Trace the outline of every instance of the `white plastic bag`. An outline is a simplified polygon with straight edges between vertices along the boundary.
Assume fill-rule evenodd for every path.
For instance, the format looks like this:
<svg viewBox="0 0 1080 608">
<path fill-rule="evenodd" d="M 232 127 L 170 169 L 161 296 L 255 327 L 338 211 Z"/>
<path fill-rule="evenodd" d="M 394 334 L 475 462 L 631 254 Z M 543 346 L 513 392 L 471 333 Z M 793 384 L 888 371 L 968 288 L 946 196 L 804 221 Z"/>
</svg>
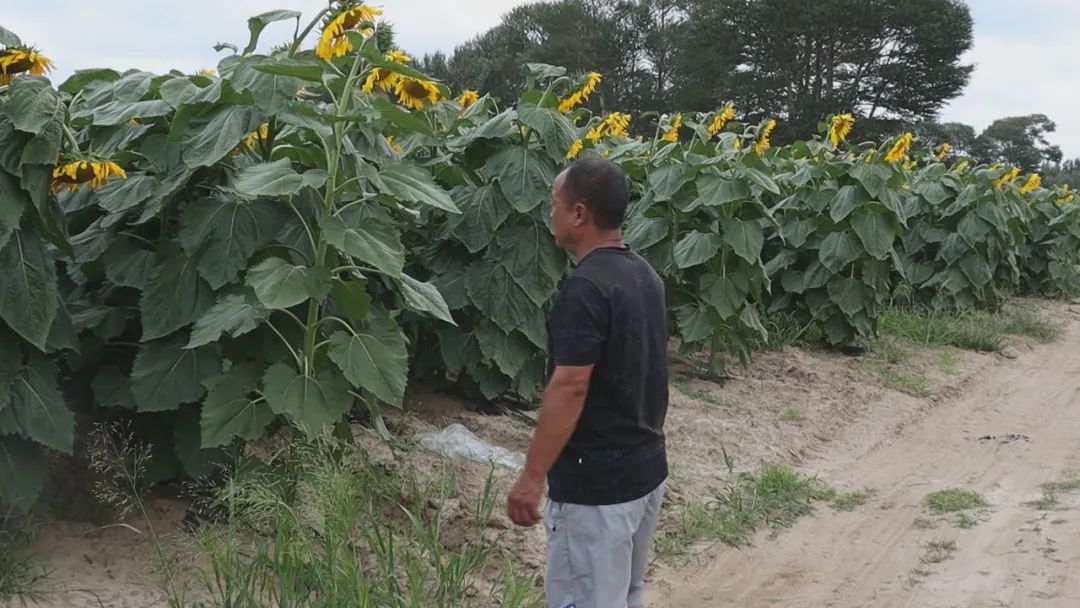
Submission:
<svg viewBox="0 0 1080 608">
<path fill-rule="evenodd" d="M 437 432 L 421 433 L 417 438 L 422 446 L 433 451 L 455 458 L 460 458 L 482 462 L 493 462 L 498 465 L 518 470 L 524 469 L 525 455 L 520 452 L 512 452 L 504 448 L 492 445 L 479 438 L 461 424 L 455 423 Z"/>
</svg>

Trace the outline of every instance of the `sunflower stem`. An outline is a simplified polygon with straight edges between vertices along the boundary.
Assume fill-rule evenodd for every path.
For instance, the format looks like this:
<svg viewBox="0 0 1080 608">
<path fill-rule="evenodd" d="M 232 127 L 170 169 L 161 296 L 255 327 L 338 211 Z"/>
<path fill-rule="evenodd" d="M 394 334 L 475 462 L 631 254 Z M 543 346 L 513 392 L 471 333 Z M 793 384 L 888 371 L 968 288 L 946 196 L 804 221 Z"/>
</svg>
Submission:
<svg viewBox="0 0 1080 608">
<path fill-rule="evenodd" d="M 74 150 L 76 152 L 80 152 L 80 147 L 76 138 L 74 134 L 71 130 L 69 126 L 65 123 L 62 130 L 65 138 L 69 144 Z"/>
<path fill-rule="evenodd" d="M 323 9 L 318 13 L 301 33 L 295 37 L 293 45 L 290 49 L 289 56 L 291 57 L 295 55 L 301 43 L 310 33 L 321 19 L 329 12 L 330 8 L 328 7 Z"/>
</svg>

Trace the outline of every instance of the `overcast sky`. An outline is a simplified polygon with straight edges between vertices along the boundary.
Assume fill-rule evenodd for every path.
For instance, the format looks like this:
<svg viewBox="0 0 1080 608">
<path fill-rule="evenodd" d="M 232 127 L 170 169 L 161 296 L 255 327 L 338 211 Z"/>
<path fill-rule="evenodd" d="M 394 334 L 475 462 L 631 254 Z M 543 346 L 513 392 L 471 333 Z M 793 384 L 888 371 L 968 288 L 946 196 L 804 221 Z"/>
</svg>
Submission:
<svg viewBox="0 0 1080 608">
<path fill-rule="evenodd" d="M 287 8 L 311 15 L 325 5 L 325 0 L 185 0 L 176 3 L 157 0 L 111 0 L 105 3 L 68 0 L 4 1 L 0 23 L 40 49 L 58 65 L 54 76 L 61 80 L 75 70 L 92 67 L 133 68 L 162 72 L 172 68 L 188 71 L 214 66 L 220 57 L 211 47 L 218 42 L 247 43 L 246 17 L 269 10 Z M 968 123 L 980 130 L 998 117 L 1044 112 L 1059 125 L 1052 141 L 1062 146 L 1067 157 L 1080 157 L 1080 112 L 1075 111 L 1080 92 L 1080 0 L 968 0 L 975 20 L 975 47 L 964 59 L 978 66 L 965 94 L 946 107 L 941 119 Z M 381 0 L 386 18 L 395 24 L 401 46 L 416 54 L 438 50 L 451 51 L 455 45 L 498 23 L 502 14 L 523 0 Z M 262 48 L 291 36 L 291 25 L 277 24 L 264 34 Z"/>
</svg>

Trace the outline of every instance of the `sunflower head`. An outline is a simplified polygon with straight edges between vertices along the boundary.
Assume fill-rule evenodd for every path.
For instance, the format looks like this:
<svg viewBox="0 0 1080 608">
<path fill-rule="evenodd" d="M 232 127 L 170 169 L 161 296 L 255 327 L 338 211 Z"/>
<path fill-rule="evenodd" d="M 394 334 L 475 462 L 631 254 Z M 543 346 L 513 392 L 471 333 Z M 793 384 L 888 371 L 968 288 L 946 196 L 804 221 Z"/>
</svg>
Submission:
<svg viewBox="0 0 1080 608">
<path fill-rule="evenodd" d="M 1061 195 L 1056 200 L 1056 204 L 1061 205 L 1072 203 L 1075 199 L 1075 194 L 1072 190 L 1070 184 L 1064 184 L 1061 189 Z"/>
<path fill-rule="evenodd" d="M 474 90 L 466 90 L 460 95 L 456 101 L 461 105 L 463 109 L 467 109 L 477 102 L 480 97 L 478 92 Z"/>
<path fill-rule="evenodd" d="M 558 111 L 564 113 L 569 111 L 578 105 L 588 100 L 589 96 L 593 93 L 603 78 L 599 72 L 589 72 L 585 77 L 582 86 L 568 96 L 559 100 Z"/>
<path fill-rule="evenodd" d="M 387 144 L 395 153 L 402 154 L 404 153 L 404 149 L 398 144 L 394 141 L 394 137 L 392 136 L 386 136 L 385 139 Z"/>
<path fill-rule="evenodd" d="M 726 124 L 735 117 L 735 109 L 733 103 L 728 103 L 721 111 L 715 114 L 707 129 L 710 135 L 714 135 L 723 129 Z"/>
<path fill-rule="evenodd" d="M 52 188 L 54 192 L 61 190 L 65 188 L 74 191 L 84 184 L 93 189 L 99 188 L 107 182 L 110 176 L 114 176 L 124 179 L 128 178 L 126 172 L 116 163 L 108 160 L 86 159 L 80 159 L 56 166 L 52 172 L 53 183 Z"/>
<path fill-rule="evenodd" d="M 1018 167 L 1014 167 L 997 179 L 993 180 L 992 182 L 995 187 L 1000 187 L 1013 181 L 1020 175 L 1020 170 Z"/>
<path fill-rule="evenodd" d="M 837 147 L 841 142 L 846 140 L 847 136 L 851 133 L 855 122 L 855 118 L 852 114 L 848 113 L 833 116 L 830 121 L 830 125 L 828 133 L 828 137 L 833 147 Z"/>
<path fill-rule="evenodd" d="M 54 65 L 52 61 L 39 53 L 36 49 L 29 47 L 10 47 L 0 51 L 0 84 L 8 84 L 14 76 L 23 73 L 28 73 L 38 75 L 44 75 L 53 69 Z"/>
<path fill-rule="evenodd" d="M 362 91 L 366 93 L 371 93 L 377 85 L 382 91 L 389 91 L 393 90 L 401 76 L 392 70 L 387 68 L 375 67 L 369 73 L 362 87 Z M 411 63 L 412 59 L 410 56 L 399 50 L 392 50 L 384 56 L 387 61 L 403 65 Z"/>
<path fill-rule="evenodd" d="M 441 95 L 438 87 L 433 81 L 410 77 L 399 77 L 396 82 L 394 89 L 398 96 L 398 103 L 414 109 L 423 109 L 426 102 L 434 103 L 440 100 Z"/>
<path fill-rule="evenodd" d="M 235 155 L 244 150 L 253 150 L 262 141 L 266 141 L 269 136 L 269 127 L 268 123 L 263 123 L 255 130 L 245 135 L 239 144 L 230 152 Z"/>
<path fill-rule="evenodd" d="M 677 142 L 679 138 L 679 129 L 681 128 L 683 120 L 683 115 L 680 113 L 676 113 L 673 118 L 670 126 L 661 137 L 662 141 L 673 142 Z"/>
<path fill-rule="evenodd" d="M 614 137 L 616 136 L 625 137 L 629 137 L 628 127 L 632 117 L 628 114 L 617 112 L 612 112 L 588 131 L 586 138 L 594 142 L 598 141 L 606 135 Z"/>
<path fill-rule="evenodd" d="M 954 172 L 959 174 L 964 173 L 967 169 L 969 165 L 969 161 L 965 160 L 961 160 L 954 168 Z"/>
<path fill-rule="evenodd" d="M 886 162 L 896 162 L 905 158 L 908 154 L 915 138 L 912 133 L 906 132 L 895 142 L 885 158 Z"/>
<path fill-rule="evenodd" d="M 583 139 L 576 139 L 572 144 L 568 151 L 566 155 L 566 159 L 569 160 L 576 158 L 583 148 L 584 144 Z"/>
<path fill-rule="evenodd" d="M 755 151 L 759 156 L 764 154 L 771 146 L 770 140 L 772 132 L 774 131 L 777 125 L 777 121 L 774 119 L 769 119 L 767 123 L 764 126 L 757 142 L 755 145 Z"/>
<path fill-rule="evenodd" d="M 338 13 L 326 23 L 315 49 L 316 56 L 326 61 L 342 56 L 353 50 L 352 44 L 345 35 L 346 31 L 357 30 L 364 36 L 370 36 L 374 34 L 374 29 L 370 26 L 381 13 L 381 9 L 358 3 L 350 2 L 342 5 Z"/>
<path fill-rule="evenodd" d="M 940 147 L 935 157 L 938 162 L 943 161 L 950 152 L 951 152 L 952 148 L 949 143 L 945 142 Z"/>
<path fill-rule="evenodd" d="M 1023 195 L 1040 188 L 1042 179 L 1039 174 L 1033 173 L 1028 176 L 1028 177 L 1025 183 L 1021 186 L 1020 191 Z"/>
</svg>

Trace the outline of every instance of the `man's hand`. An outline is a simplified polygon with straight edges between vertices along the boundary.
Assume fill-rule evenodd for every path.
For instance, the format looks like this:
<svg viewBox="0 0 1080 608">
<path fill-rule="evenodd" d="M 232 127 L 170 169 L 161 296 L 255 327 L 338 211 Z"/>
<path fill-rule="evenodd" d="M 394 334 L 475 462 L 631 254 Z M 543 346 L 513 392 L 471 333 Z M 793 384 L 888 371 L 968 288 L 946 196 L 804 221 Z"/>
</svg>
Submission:
<svg viewBox="0 0 1080 608">
<path fill-rule="evenodd" d="M 520 526 L 531 527 L 538 523 L 541 519 L 540 506 L 544 485 L 544 479 L 530 474 L 526 471 L 521 474 L 509 493 L 507 503 L 507 514 L 514 523 Z"/>
</svg>

